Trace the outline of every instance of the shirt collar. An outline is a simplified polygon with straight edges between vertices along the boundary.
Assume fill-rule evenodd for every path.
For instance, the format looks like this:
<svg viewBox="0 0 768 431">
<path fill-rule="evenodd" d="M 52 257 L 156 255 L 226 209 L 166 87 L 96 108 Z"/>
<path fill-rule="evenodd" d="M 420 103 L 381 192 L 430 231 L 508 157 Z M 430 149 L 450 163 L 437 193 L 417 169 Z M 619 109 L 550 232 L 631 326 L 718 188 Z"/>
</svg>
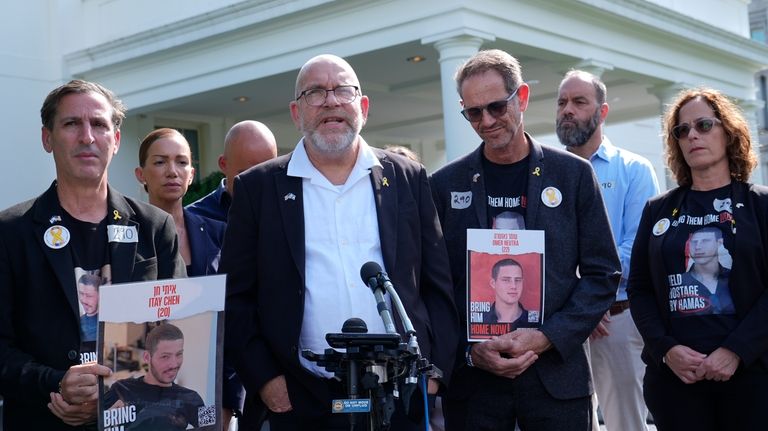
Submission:
<svg viewBox="0 0 768 431">
<path fill-rule="evenodd" d="M 600 145 L 597 150 L 590 159 L 591 160 L 597 157 L 603 160 L 608 161 L 615 155 L 617 151 L 615 147 L 606 136 L 604 136 Z"/>
<path fill-rule="evenodd" d="M 306 152 L 303 137 L 297 145 L 288 164 L 287 173 L 288 176 L 298 177 L 310 179 L 313 183 L 318 181 L 327 180 L 311 162 Z M 361 136 L 358 136 L 359 148 L 357 159 L 355 164 L 347 180 L 347 184 L 351 184 L 362 176 L 368 176 L 372 167 L 383 167 L 375 154 L 371 148 Z"/>
</svg>

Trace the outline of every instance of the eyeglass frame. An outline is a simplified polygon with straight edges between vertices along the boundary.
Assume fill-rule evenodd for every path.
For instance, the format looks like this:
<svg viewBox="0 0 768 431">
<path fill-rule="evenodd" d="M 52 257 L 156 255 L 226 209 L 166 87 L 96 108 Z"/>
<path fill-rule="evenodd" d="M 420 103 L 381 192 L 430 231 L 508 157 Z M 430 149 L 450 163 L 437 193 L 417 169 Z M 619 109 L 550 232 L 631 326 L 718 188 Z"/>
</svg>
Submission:
<svg viewBox="0 0 768 431">
<path fill-rule="evenodd" d="M 494 118 L 498 118 L 506 114 L 508 107 L 509 102 L 517 95 L 520 88 L 519 85 L 507 98 L 494 101 L 482 106 L 478 106 L 466 108 L 460 111 L 460 112 L 465 119 L 470 122 L 477 122 L 482 120 L 482 115 L 483 111 L 489 112 L 487 113 Z M 502 112 L 497 115 L 493 114 L 488 108 L 490 106 L 496 104 L 504 102 L 503 112 Z M 475 120 L 470 119 L 467 111 L 473 109 L 478 109 L 480 113 L 480 117 Z"/>
<path fill-rule="evenodd" d="M 336 90 L 343 87 L 350 87 L 354 88 L 354 97 L 347 102 L 338 102 L 343 105 L 353 103 L 360 95 L 360 87 L 356 85 L 348 84 L 344 84 L 335 87 L 331 89 L 322 88 L 320 87 L 312 88 L 302 91 L 295 99 L 296 103 L 303 97 L 308 106 L 322 106 L 326 102 L 329 92 L 333 92 L 338 101 L 338 98 L 336 95 Z M 316 105 L 310 104 L 307 99 L 306 95 L 311 92 L 320 91 L 320 90 L 325 91 L 324 95 L 320 104 Z"/>
<path fill-rule="evenodd" d="M 675 139 L 679 141 L 683 137 L 687 138 L 689 135 L 691 130 L 696 130 L 697 133 L 703 134 L 707 134 L 711 132 L 715 125 L 719 124 L 722 125 L 722 121 L 715 117 L 701 117 L 694 120 L 692 126 L 689 122 L 679 124 L 671 128 L 670 132 Z M 700 130 L 700 124 L 705 121 L 712 121 L 712 126 L 707 130 Z M 683 133 L 679 132 L 680 128 L 685 126 L 689 127 L 688 128 L 687 133 Z"/>
</svg>

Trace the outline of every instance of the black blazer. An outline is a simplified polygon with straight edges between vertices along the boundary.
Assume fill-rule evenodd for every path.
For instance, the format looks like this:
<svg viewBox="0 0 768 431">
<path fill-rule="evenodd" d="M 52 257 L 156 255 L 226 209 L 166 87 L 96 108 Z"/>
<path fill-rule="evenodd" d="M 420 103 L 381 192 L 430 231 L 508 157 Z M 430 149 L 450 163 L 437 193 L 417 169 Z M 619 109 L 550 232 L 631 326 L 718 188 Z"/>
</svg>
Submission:
<svg viewBox="0 0 768 431">
<path fill-rule="evenodd" d="M 5 430 L 65 430 L 76 429 L 65 424 L 48 411 L 49 393 L 58 391 L 58 385 L 68 368 L 79 363 L 80 336 L 78 301 L 70 246 L 54 250 L 43 241 L 45 231 L 57 222 L 54 217 L 62 214 L 55 183 L 38 198 L 14 206 L 0 213 L 0 391 L 5 398 L 4 419 Z M 127 198 L 110 187 L 108 194 L 109 223 L 136 227 L 139 237 L 136 243 L 109 242 L 112 283 L 182 277 L 186 275 L 183 261 L 178 253 L 178 241 L 172 219 L 168 214 L 152 206 Z"/>
<path fill-rule="evenodd" d="M 298 414 L 320 415 L 329 412 L 327 386 L 300 366 L 298 347 L 303 315 L 305 280 L 304 265 L 305 251 L 302 178 L 286 176 L 290 154 L 258 165 L 237 177 L 221 261 L 221 272 L 227 274 L 227 290 L 225 351 L 249 392 L 257 394 L 263 385 L 278 375 L 285 375 L 292 405 Z M 458 317 L 452 297 L 447 255 L 424 167 L 400 156 L 373 149 L 384 168 L 373 168 L 370 177 L 375 197 L 384 263 L 417 332 L 422 353 L 446 373 L 446 382 L 450 376 L 458 338 Z M 396 318 L 399 333 L 405 333 Z"/>
<path fill-rule="evenodd" d="M 551 396 L 558 399 L 571 399 L 588 396 L 592 393 L 590 371 L 583 344 L 614 300 L 621 269 L 601 193 L 592 168 L 588 161 L 562 150 L 542 145 L 526 134 L 530 150 L 527 185 L 526 229 L 545 231 L 545 279 L 544 320 L 540 328 L 554 347 L 543 353 L 529 369 L 535 372 Z M 445 234 L 451 265 L 456 301 L 462 303 L 461 317 L 463 334 L 466 334 L 466 228 L 488 229 L 487 198 L 482 161 L 483 143 L 478 148 L 435 172 L 432 177 L 432 187 L 438 212 Z M 504 379 L 478 368 L 460 367 L 456 372 L 448 397 L 465 398 L 471 391 L 485 387 L 483 382 Z M 562 194 L 561 204 L 551 208 L 542 203 L 541 194 L 548 187 L 556 187 Z M 452 203 L 452 192 L 469 192 L 472 200 L 467 207 Z M 464 335 L 460 357 L 467 343 Z M 456 365 L 464 365 L 464 358 L 459 358 Z"/>
</svg>

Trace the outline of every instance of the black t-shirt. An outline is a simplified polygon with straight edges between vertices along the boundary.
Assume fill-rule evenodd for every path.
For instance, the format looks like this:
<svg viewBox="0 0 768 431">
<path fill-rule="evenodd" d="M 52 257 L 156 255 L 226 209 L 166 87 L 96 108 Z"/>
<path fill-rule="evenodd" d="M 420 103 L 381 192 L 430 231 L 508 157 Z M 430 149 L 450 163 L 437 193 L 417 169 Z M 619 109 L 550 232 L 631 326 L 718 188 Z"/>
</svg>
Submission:
<svg viewBox="0 0 768 431">
<path fill-rule="evenodd" d="M 102 219 L 99 223 L 92 223 L 83 221 L 76 219 L 64 211 L 63 221 L 65 225 L 70 231 L 70 245 L 73 257 L 74 266 L 83 268 L 94 269 L 100 269 L 108 263 L 107 242 L 107 218 Z"/>
<path fill-rule="evenodd" d="M 81 362 L 91 362 L 95 357 L 95 347 L 98 324 L 98 291 L 100 286 L 111 283 L 111 273 L 107 241 L 107 217 L 97 224 L 78 220 L 63 210 L 62 224 L 69 230 L 69 245 L 73 260 L 74 274 L 77 291 L 80 320 L 81 349 Z"/>
<path fill-rule="evenodd" d="M 485 177 L 486 201 L 489 226 L 494 229 L 525 229 L 525 218 L 527 203 L 527 185 L 528 177 L 527 173 L 529 156 L 517 162 L 510 164 L 497 164 L 487 160 L 483 155 L 483 169 Z"/>
<path fill-rule="evenodd" d="M 530 316 L 528 309 L 527 311 L 521 304 L 521 314 L 512 324 L 513 329 L 522 328 L 533 328 L 539 326 L 537 316 Z M 489 311 L 483 314 L 482 323 L 494 324 L 499 323 L 494 302 L 491 306 Z"/>
<path fill-rule="evenodd" d="M 731 187 L 729 185 L 718 189 L 707 191 L 689 191 L 671 222 L 669 229 L 664 238 L 663 251 L 668 287 L 668 303 L 671 319 L 671 335 L 683 344 L 707 355 L 716 349 L 738 324 L 731 292 L 734 287 L 729 284 L 732 262 L 731 250 L 734 250 L 735 224 L 731 203 Z"/>
<path fill-rule="evenodd" d="M 125 430 L 154 431 L 185 430 L 189 424 L 198 428 L 198 413 L 200 408 L 204 406 L 204 402 L 197 392 L 174 383 L 168 387 L 152 385 L 145 382 L 143 377 L 120 380 L 114 383 L 104 397 L 105 410 L 111 408 L 118 400 L 122 400 L 123 406 L 135 406 L 135 420 L 125 424 Z"/>
</svg>

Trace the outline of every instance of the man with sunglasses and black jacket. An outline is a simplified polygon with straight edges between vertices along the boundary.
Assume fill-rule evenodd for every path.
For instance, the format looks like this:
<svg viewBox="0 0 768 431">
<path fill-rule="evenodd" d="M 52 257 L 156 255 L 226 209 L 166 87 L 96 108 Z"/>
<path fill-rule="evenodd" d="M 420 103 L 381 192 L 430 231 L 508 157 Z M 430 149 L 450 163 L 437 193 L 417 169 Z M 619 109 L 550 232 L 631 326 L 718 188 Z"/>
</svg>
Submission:
<svg viewBox="0 0 768 431">
<path fill-rule="evenodd" d="M 516 422 L 524 430 L 590 430 L 590 368 L 582 345 L 614 300 L 620 267 L 599 187 L 589 163 L 564 151 L 543 146 L 523 131 L 523 112 L 527 109 L 530 89 L 523 81 L 518 60 L 503 51 L 487 50 L 474 55 L 457 72 L 456 79 L 464 116 L 483 140 L 476 150 L 438 170 L 432 177 L 433 194 L 448 248 L 457 303 L 466 304 L 466 245 L 468 228 L 492 229 L 497 219 L 517 215 L 518 229 L 545 230 L 545 294 L 543 323 L 539 328 L 518 330 L 478 344 L 461 343 L 460 354 L 446 401 L 446 427 L 447 431 L 477 429 L 500 430 L 513 429 Z M 467 315 L 460 312 L 465 326 Z"/>
</svg>

